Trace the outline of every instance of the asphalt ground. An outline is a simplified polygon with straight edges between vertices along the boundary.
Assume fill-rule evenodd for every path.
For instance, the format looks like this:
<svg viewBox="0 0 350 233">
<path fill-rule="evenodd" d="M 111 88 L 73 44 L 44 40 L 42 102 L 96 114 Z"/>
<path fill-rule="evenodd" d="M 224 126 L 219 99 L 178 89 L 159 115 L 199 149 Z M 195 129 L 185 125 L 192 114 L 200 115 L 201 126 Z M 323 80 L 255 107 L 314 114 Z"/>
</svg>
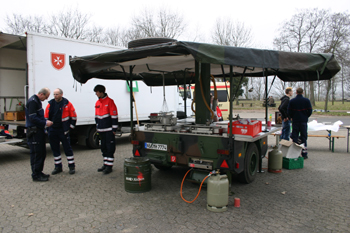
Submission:
<svg viewBox="0 0 350 233">
<path fill-rule="evenodd" d="M 29 149 L 8 145 L 0 145 L 0 232 L 153 232 L 295 232 L 350 232 L 350 153 L 346 153 L 346 138 L 335 139 L 335 153 L 329 152 L 327 138 L 309 138 L 308 143 L 309 159 L 305 160 L 303 169 L 285 170 L 278 174 L 267 172 L 268 159 L 263 159 L 263 173 L 257 174 L 256 180 L 250 184 L 240 184 L 234 179 L 230 188 L 233 193 L 229 200 L 227 212 L 217 213 L 206 210 L 207 192 L 203 187 L 197 199 L 190 205 L 180 198 L 180 186 L 187 169 L 175 167 L 168 171 L 162 171 L 152 168 L 151 181 L 152 188 L 149 192 L 137 193 L 126 192 L 124 186 L 124 159 L 132 157 L 131 146 L 127 137 L 117 138 L 116 159 L 112 174 L 104 175 L 96 171 L 103 164 L 100 150 L 87 150 L 84 146 L 73 145 L 76 165 L 76 174 L 69 176 L 67 162 L 63 155 L 63 173 L 51 176 L 49 182 L 32 182 L 30 174 Z M 194 199 L 200 186 L 185 181 L 183 188 L 183 197 L 188 200 Z M 44 172 L 50 174 L 54 167 L 54 159 L 48 144 Z M 274 136 L 269 136 L 269 147 L 276 143 Z M 240 198 L 240 207 L 234 207 L 234 198 Z M 342 129 L 334 135 L 346 135 L 347 131 Z"/>
</svg>

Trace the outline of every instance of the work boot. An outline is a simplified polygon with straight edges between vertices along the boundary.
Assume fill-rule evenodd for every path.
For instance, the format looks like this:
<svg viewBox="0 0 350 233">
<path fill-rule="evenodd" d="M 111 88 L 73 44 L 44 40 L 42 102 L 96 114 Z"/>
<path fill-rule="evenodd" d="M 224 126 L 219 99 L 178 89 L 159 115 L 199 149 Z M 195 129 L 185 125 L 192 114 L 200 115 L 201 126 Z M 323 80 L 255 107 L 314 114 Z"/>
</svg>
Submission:
<svg viewBox="0 0 350 233">
<path fill-rule="evenodd" d="M 48 177 L 40 176 L 38 177 L 34 177 L 33 178 L 32 177 L 33 181 L 38 182 L 43 182 L 48 181 Z"/>
<path fill-rule="evenodd" d="M 104 174 L 108 174 L 112 172 L 112 167 L 110 166 L 106 166 L 106 167 L 103 171 Z"/>
<path fill-rule="evenodd" d="M 69 174 L 72 174 L 70 175 L 75 174 L 75 167 L 69 167 Z"/>
<path fill-rule="evenodd" d="M 41 173 L 41 176 L 44 177 L 49 178 L 51 176 L 49 174 Z"/>
<path fill-rule="evenodd" d="M 103 172 L 106 168 L 106 166 L 104 165 L 100 168 L 98 168 L 98 172 Z"/>
<path fill-rule="evenodd" d="M 54 175 L 62 172 L 62 170 L 63 172 L 62 167 L 55 167 L 51 174 Z"/>
</svg>

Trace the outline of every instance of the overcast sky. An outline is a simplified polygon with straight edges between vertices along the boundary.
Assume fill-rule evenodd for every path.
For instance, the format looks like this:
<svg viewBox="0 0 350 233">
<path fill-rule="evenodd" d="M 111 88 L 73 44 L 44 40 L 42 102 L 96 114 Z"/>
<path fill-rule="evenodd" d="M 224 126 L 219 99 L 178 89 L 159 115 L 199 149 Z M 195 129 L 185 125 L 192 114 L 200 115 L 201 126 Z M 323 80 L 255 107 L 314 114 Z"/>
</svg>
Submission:
<svg viewBox="0 0 350 233">
<path fill-rule="evenodd" d="M 243 21 L 247 27 L 251 27 L 254 38 L 255 47 L 272 48 L 273 39 L 277 34 L 277 30 L 283 21 L 290 19 L 292 15 L 296 13 L 298 9 L 311 8 L 328 9 L 332 12 L 345 12 L 350 13 L 350 0 L 296 0 L 292 1 L 270 0 L 247 0 L 243 1 L 231 0 L 200 1 L 196 0 L 182 0 L 172 1 L 150 0 L 108 0 L 90 1 L 68 0 L 51 1 L 45 0 L 4 0 L 0 5 L 0 30 L 4 31 L 6 25 L 4 20 L 6 16 L 14 13 L 21 14 L 28 16 L 41 15 L 45 17 L 59 12 L 66 9 L 78 7 L 81 12 L 88 13 L 92 15 L 90 23 L 106 28 L 116 26 L 125 27 L 130 24 L 132 16 L 136 15 L 145 7 L 158 9 L 160 5 L 183 14 L 185 21 L 193 31 L 198 30 L 197 34 L 204 35 L 202 41 L 209 42 L 210 38 L 209 32 L 213 29 L 215 21 L 218 17 L 228 17 L 234 20 Z M 187 40 L 193 39 L 195 33 L 188 32 L 178 39 Z"/>
</svg>

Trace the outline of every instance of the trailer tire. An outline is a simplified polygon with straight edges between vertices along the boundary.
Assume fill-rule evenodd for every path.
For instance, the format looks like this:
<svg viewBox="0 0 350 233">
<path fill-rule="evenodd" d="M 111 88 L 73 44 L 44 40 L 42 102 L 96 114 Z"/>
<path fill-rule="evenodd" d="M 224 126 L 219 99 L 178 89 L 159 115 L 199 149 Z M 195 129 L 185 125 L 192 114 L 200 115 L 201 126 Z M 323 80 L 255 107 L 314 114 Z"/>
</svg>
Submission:
<svg viewBox="0 0 350 233">
<path fill-rule="evenodd" d="M 172 165 L 166 165 L 154 164 L 155 167 L 159 170 L 164 170 L 162 171 L 169 170 L 172 168 Z"/>
<path fill-rule="evenodd" d="M 238 174 L 238 178 L 239 182 L 248 184 L 254 181 L 257 173 L 259 162 L 259 151 L 255 143 L 250 143 L 248 146 L 245 157 L 244 164 L 244 170 L 242 173 Z"/>
<path fill-rule="evenodd" d="M 100 148 L 100 142 L 99 138 L 97 134 L 96 128 L 94 125 L 89 131 L 88 135 L 87 136 L 86 143 L 87 147 L 92 149 L 96 149 Z"/>
</svg>

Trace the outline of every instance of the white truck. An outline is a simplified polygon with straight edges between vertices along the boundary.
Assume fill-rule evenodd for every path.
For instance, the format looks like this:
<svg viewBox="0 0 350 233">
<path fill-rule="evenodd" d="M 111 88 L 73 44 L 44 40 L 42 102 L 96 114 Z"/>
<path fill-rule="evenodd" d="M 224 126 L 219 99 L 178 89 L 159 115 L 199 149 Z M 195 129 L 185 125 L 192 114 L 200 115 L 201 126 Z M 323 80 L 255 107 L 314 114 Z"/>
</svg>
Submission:
<svg viewBox="0 0 350 233">
<path fill-rule="evenodd" d="M 98 148 L 98 140 L 96 140 L 95 115 L 94 105 L 97 99 L 93 89 L 95 85 L 100 84 L 104 85 L 108 94 L 116 103 L 118 110 L 120 126 L 127 126 L 130 122 L 130 105 L 129 101 L 130 95 L 129 89 L 126 81 L 114 81 L 94 79 L 83 85 L 74 81 L 69 64 L 69 56 L 83 56 L 89 54 L 94 54 L 119 50 L 123 48 L 77 40 L 55 37 L 47 35 L 28 33 L 24 36 L 0 33 L 0 126 L 17 128 L 17 136 L 20 138 L 25 138 L 25 121 L 13 121 L 5 120 L 6 113 L 10 111 L 16 111 L 16 105 L 21 101 L 24 105 L 27 99 L 44 87 L 48 87 L 53 94 L 53 89 L 60 88 L 63 90 L 63 96 L 67 98 L 75 107 L 78 118 L 76 128 L 71 133 L 72 140 L 80 144 L 84 144 L 91 148 Z M 179 94 L 176 87 L 165 87 L 165 98 L 163 98 L 163 87 L 154 87 L 150 88 L 140 81 L 134 81 L 133 86 L 135 101 L 133 109 L 135 115 L 140 122 L 149 120 L 150 113 L 161 111 L 165 103 L 168 107 L 168 111 L 173 111 L 175 115 L 179 104 Z M 127 127 L 122 127 L 122 131 L 126 132 L 131 129 Z M 43 108 L 47 106 L 47 101 L 43 101 Z M 53 98 L 52 94 L 48 100 Z"/>
</svg>

